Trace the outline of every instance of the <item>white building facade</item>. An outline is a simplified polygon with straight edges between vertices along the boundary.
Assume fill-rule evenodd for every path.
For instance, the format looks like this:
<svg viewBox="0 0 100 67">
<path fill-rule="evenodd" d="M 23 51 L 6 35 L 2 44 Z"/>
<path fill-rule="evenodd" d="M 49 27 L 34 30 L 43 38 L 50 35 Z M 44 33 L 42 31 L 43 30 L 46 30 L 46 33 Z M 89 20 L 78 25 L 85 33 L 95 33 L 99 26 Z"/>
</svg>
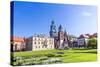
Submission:
<svg viewBox="0 0 100 67">
<path fill-rule="evenodd" d="M 38 35 L 39 36 L 34 36 L 27 38 L 26 47 L 27 50 L 50 50 L 54 49 L 54 38 L 49 37 L 45 36 L 42 36 Z"/>
<path fill-rule="evenodd" d="M 85 35 L 80 35 L 80 36 L 77 41 L 78 41 L 78 46 L 84 46 L 84 47 L 88 45 L 88 42 L 89 36 Z"/>
</svg>

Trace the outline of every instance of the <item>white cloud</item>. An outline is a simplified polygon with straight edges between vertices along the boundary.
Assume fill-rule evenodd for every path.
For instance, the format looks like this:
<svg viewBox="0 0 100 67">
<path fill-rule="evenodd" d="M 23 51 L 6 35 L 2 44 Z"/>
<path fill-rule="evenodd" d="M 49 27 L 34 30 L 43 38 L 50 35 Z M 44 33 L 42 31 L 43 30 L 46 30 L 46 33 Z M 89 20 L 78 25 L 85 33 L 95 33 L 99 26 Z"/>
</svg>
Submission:
<svg viewBox="0 0 100 67">
<path fill-rule="evenodd" d="M 93 15 L 89 12 L 84 11 L 83 13 L 82 11 L 82 15 L 85 16 L 91 16 Z"/>
</svg>

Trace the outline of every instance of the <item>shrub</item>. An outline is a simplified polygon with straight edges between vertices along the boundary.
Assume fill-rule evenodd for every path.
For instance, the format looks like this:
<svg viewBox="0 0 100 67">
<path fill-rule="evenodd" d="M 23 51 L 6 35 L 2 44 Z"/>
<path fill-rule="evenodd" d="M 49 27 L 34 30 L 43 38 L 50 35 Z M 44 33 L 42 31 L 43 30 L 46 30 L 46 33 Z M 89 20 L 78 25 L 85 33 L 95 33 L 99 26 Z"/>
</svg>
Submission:
<svg viewBox="0 0 100 67">
<path fill-rule="evenodd" d="M 62 57 L 62 55 L 55 55 L 55 57 Z"/>
<path fill-rule="evenodd" d="M 45 56 L 50 57 L 54 57 L 56 55 L 52 54 L 48 54 Z"/>
</svg>

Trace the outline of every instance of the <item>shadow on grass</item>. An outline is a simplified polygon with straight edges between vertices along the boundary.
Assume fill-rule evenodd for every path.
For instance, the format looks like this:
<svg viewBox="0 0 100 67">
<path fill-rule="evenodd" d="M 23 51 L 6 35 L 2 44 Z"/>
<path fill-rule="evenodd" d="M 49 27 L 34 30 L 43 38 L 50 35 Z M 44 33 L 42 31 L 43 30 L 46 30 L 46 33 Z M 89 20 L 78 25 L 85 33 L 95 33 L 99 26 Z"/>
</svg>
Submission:
<svg viewBox="0 0 100 67">
<path fill-rule="evenodd" d="M 97 51 L 93 51 L 89 52 L 73 52 L 76 53 L 86 53 L 97 54 Z"/>
<path fill-rule="evenodd" d="M 73 48 L 73 50 L 92 50 L 92 48 Z"/>
</svg>

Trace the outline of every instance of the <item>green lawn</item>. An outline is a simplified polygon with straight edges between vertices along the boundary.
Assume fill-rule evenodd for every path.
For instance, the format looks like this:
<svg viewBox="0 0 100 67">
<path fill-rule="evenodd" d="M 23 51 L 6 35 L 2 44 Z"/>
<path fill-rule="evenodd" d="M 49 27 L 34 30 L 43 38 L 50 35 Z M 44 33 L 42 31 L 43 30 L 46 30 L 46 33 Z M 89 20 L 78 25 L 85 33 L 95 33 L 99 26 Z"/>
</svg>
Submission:
<svg viewBox="0 0 100 67">
<path fill-rule="evenodd" d="M 48 56 L 48 54 L 54 55 L 50 57 L 55 57 L 59 58 L 62 62 L 63 63 L 77 62 L 85 62 L 96 61 L 97 59 L 97 50 L 95 49 L 70 49 L 68 50 L 45 50 L 37 51 L 33 51 L 19 52 L 14 52 L 14 57 L 29 57 L 34 56 L 35 57 L 39 56 L 38 57 L 44 56 Z M 57 54 L 57 52 L 62 52 L 65 54 Z"/>
</svg>

